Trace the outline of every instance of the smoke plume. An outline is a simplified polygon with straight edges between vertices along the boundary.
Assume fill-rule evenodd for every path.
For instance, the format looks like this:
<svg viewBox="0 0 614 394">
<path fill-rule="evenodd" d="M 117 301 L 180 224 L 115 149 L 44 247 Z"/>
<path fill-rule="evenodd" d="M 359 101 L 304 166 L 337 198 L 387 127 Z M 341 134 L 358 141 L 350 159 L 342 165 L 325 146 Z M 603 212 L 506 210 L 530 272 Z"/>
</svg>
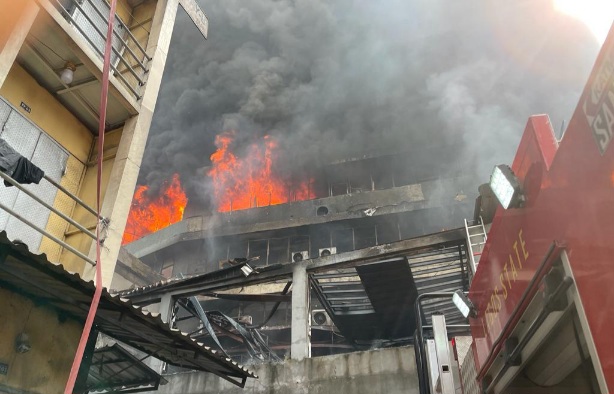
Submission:
<svg viewBox="0 0 614 394">
<path fill-rule="evenodd" d="M 205 42 L 183 11 L 179 12 L 139 181 L 154 190 L 178 171 L 191 203 L 196 200 L 207 202 L 209 193 L 205 176 L 216 135 L 226 130 L 236 131 L 235 152 L 239 154 L 266 133 L 277 139 L 282 157 L 278 171 L 296 172 L 302 169 L 368 153 L 420 150 L 440 143 L 450 147 L 449 155 L 431 158 L 438 161 L 464 157 L 463 169 L 476 176 L 476 185 L 486 180 L 492 165 L 511 161 L 529 115 L 547 112 L 556 128 L 571 116 L 598 50 L 597 42 L 582 24 L 553 10 L 550 0 L 527 0 L 506 2 L 431 0 L 389 0 L 375 1 L 323 0 L 226 0 L 200 2 L 210 21 L 210 38 Z"/>
</svg>

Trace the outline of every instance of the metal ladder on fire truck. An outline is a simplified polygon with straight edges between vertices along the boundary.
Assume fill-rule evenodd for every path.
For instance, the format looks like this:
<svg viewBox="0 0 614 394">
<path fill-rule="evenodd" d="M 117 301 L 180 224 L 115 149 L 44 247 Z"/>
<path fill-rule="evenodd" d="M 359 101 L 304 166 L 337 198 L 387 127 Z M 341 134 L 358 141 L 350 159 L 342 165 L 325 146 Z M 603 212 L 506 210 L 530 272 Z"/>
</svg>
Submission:
<svg viewBox="0 0 614 394">
<path fill-rule="evenodd" d="M 473 276 L 475 274 L 483 249 L 487 239 L 487 235 L 481 215 L 478 220 L 469 220 L 465 219 L 464 221 L 467 243 L 470 264 Z"/>
</svg>

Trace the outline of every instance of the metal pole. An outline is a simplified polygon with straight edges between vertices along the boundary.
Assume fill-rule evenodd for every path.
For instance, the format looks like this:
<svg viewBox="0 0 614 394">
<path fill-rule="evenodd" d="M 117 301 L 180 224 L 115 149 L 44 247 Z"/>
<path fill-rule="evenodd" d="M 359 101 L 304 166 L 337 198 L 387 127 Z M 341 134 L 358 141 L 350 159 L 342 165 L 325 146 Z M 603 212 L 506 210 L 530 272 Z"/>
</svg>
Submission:
<svg viewBox="0 0 614 394">
<path fill-rule="evenodd" d="M 95 210 L 94 210 L 82 201 L 82 200 L 75 196 L 70 192 L 62 186 L 46 175 L 42 177 L 49 182 L 54 186 L 63 192 L 93 215 L 98 217 L 98 219 L 103 220 L 105 219 L 101 216 L 98 216 L 98 215 Z"/>
<path fill-rule="evenodd" d="M 425 352 L 423 345 L 424 342 L 423 337 L 422 310 L 421 301 L 424 299 L 447 298 L 452 299 L 453 293 L 451 292 L 435 292 L 431 293 L 426 293 L 419 295 L 416 299 L 414 306 L 415 310 L 416 328 L 416 337 L 414 341 L 414 345 L 416 354 L 419 383 L 419 390 L 420 394 L 430 394 L 430 389 L 428 383 L 429 379 L 427 374 L 428 366 L 426 361 Z"/>
<path fill-rule="evenodd" d="M 31 192 L 9 176 L 0 171 L 0 177 L 4 179 L 25 193 L 39 203 L 56 214 L 76 227 L 84 233 L 93 239 L 96 239 L 95 235 L 88 230 L 83 226 L 66 215 L 45 202 Z"/>
<path fill-rule="evenodd" d="M 4 205 L 5 204 L 0 203 L 0 209 L 4 210 L 36 231 L 42 234 L 65 248 L 84 260 L 94 266 L 96 265 L 96 262 L 92 260 L 88 257 L 79 251 L 44 230 L 40 228 L 11 209 Z"/>
<path fill-rule="evenodd" d="M 128 46 L 126 41 L 113 29 L 114 34 L 122 43 L 125 48 L 130 52 L 132 56 L 139 64 L 144 70 L 145 68 L 144 63 L 141 62 L 136 55 Z M 126 31 L 137 45 L 139 44 L 134 37 L 130 34 L 130 30 L 118 17 L 117 22 L 123 26 Z M 102 13 L 91 0 L 87 0 L 102 19 L 106 20 L 106 17 Z M 148 60 L 152 60 L 146 54 L 143 49 L 139 47 L 143 55 L 147 57 Z M 75 0 L 71 0 L 74 2 Z"/>
<path fill-rule="evenodd" d="M 146 50 L 142 47 L 138 41 L 132 34 L 129 27 L 123 23 L 123 21 L 119 18 L 117 18 L 118 23 L 122 25 L 122 27 L 126 29 L 127 32 L 130 37 L 135 43 L 139 49 L 149 61 L 153 59 L 147 55 Z M 93 4 L 91 5 L 96 9 L 97 9 Z"/>
<path fill-rule="evenodd" d="M 92 20 L 83 9 L 77 0 L 71 0 L 75 5 L 81 12 L 89 22 L 95 30 L 104 39 L 104 34 Z M 126 66 L 141 85 L 145 84 L 132 68 L 130 65 L 123 57 L 116 48 L 112 46 L 111 49 Z M 118 37 L 124 46 L 127 47 L 125 42 L 119 37 Z M 103 16 L 103 18 L 108 24 L 108 22 Z M 141 65 L 143 68 L 145 71 L 145 67 Z M 135 60 L 140 63 L 138 59 Z"/>
</svg>

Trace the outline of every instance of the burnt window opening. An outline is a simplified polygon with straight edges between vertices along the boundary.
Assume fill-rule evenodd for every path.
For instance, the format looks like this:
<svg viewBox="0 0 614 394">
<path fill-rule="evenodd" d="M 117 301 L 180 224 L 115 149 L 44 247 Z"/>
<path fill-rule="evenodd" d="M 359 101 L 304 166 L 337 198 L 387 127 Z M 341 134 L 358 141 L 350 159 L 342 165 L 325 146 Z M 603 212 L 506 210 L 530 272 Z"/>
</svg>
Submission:
<svg viewBox="0 0 614 394">
<path fill-rule="evenodd" d="M 289 238 L 274 238 L 269 240 L 269 248 L 268 263 L 269 265 L 288 262 L 289 250 Z"/>
<path fill-rule="evenodd" d="M 349 193 L 349 187 L 347 183 L 343 182 L 344 183 L 339 183 L 331 184 L 330 187 L 330 196 L 334 196 L 345 195 Z"/>
<path fill-rule="evenodd" d="M 336 247 L 338 253 L 348 252 L 354 250 L 354 232 L 352 228 L 346 228 L 342 229 L 337 229 L 332 231 L 332 245 Z"/>
<path fill-rule="evenodd" d="M 229 244 L 228 248 L 228 252 L 227 259 L 231 260 L 237 258 L 244 258 L 247 256 L 248 242 L 246 241 L 237 241 L 239 242 L 234 242 Z"/>
<path fill-rule="evenodd" d="M 361 249 L 377 245 L 377 234 L 375 226 L 367 226 L 365 227 L 359 227 L 354 229 L 354 245 L 355 249 Z"/>
<path fill-rule="evenodd" d="M 267 260 L 268 256 L 268 252 L 269 244 L 268 240 L 250 240 L 248 243 L 248 253 L 247 258 L 250 259 L 258 258 L 258 260 L 254 261 L 254 266 L 263 266 L 268 264 Z"/>
<path fill-rule="evenodd" d="M 377 240 L 378 244 L 386 244 L 398 241 L 400 240 L 399 233 L 399 229 L 396 220 L 389 220 L 377 224 L 376 228 L 377 234 Z"/>
</svg>

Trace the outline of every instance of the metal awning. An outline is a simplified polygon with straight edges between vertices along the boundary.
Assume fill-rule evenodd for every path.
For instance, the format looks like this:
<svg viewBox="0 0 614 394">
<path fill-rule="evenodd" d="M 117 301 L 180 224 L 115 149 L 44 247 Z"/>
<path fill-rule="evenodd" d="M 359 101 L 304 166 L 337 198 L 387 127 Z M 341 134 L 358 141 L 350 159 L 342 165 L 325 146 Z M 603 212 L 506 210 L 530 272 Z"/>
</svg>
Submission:
<svg viewBox="0 0 614 394">
<path fill-rule="evenodd" d="M 118 344 L 114 344 L 110 346 L 105 346 L 94 351 L 87 379 L 86 386 L 87 392 L 120 393 L 131 393 L 157 390 L 160 384 L 166 383 L 166 380 L 136 357 Z"/>
<path fill-rule="evenodd" d="M 332 319 L 343 335 L 355 341 L 380 339 L 393 340 L 413 337 L 415 329 L 414 304 L 418 295 L 431 292 L 452 291 L 459 289 L 467 290 L 469 282 L 466 247 L 462 239 L 456 245 L 442 244 L 441 247 L 407 256 L 384 260 L 374 263 L 359 265 L 354 268 L 338 270 L 332 272 L 310 275 L 311 285 L 316 295 Z M 448 324 L 466 324 L 466 320 L 449 299 L 423 300 L 424 324 L 431 324 L 431 315 L 436 312 L 445 313 Z"/>
<path fill-rule="evenodd" d="M 175 366 L 212 373 L 237 385 L 243 387 L 247 378 L 258 376 L 220 353 L 192 339 L 186 334 L 169 328 L 157 314 L 151 314 L 134 305 L 130 301 L 110 294 L 107 289 L 103 289 L 98 311 L 94 323 L 98 331 L 143 352 Z M 15 244 L 9 241 L 5 232 L 0 232 L 0 287 L 16 292 L 42 303 L 58 312 L 62 316 L 84 322 L 95 290 L 94 282 L 85 282 L 78 274 L 69 273 L 61 266 L 49 262 L 45 255 L 33 255 L 24 244 Z"/>
</svg>

